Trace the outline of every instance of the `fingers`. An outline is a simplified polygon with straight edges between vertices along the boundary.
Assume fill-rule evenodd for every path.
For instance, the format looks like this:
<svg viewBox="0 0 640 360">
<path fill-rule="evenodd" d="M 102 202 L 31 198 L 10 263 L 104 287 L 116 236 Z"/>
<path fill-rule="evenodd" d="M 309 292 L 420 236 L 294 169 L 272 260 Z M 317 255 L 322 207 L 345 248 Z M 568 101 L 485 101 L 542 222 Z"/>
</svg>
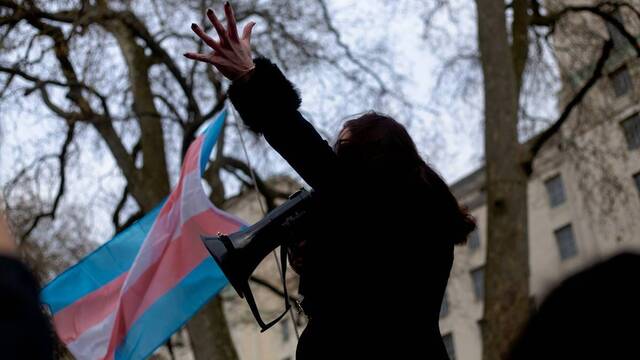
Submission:
<svg viewBox="0 0 640 360">
<path fill-rule="evenodd" d="M 242 37 L 242 40 L 244 40 L 250 43 L 250 39 L 253 28 L 254 27 L 256 23 L 255 22 L 251 22 L 244 26 Z"/>
<path fill-rule="evenodd" d="M 184 54 L 183 55 L 187 58 L 203 62 L 217 66 L 233 66 L 233 64 L 231 63 L 223 56 L 215 54 L 211 55 L 197 53 L 189 52 Z"/>
<path fill-rule="evenodd" d="M 207 16 L 213 25 L 221 40 L 221 42 L 228 44 L 230 43 L 230 40 L 227 32 L 217 17 L 213 10 L 209 9 L 207 11 Z"/>
<path fill-rule="evenodd" d="M 208 56 L 204 54 L 197 53 L 193 53 L 189 52 L 191 53 L 185 53 L 184 56 L 190 59 L 204 62 L 208 63 L 212 63 L 211 62 Z"/>
<path fill-rule="evenodd" d="M 191 27 L 195 34 L 199 37 L 209 46 L 216 51 L 221 51 L 221 49 L 220 44 L 219 44 L 204 32 L 205 31 L 196 24 L 194 22 L 191 26 Z"/>
<path fill-rule="evenodd" d="M 227 20 L 227 29 L 230 39 L 234 41 L 239 41 L 239 37 L 238 36 L 236 20 L 235 16 L 234 11 L 229 2 L 226 2 L 224 7 L 225 13 Z"/>
</svg>

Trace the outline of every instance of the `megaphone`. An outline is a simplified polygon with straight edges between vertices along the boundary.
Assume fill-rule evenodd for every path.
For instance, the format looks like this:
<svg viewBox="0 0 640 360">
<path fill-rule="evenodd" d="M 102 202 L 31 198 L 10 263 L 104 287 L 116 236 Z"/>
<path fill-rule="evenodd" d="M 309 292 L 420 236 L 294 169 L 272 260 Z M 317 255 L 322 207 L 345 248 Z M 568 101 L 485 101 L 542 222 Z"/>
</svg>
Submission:
<svg viewBox="0 0 640 360">
<path fill-rule="evenodd" d="M 277 323 L 286 313 L 290 307 L 285 277 L 287 261 L 287 246 L 300 230 L 303 225 L 301 220 L 309 212 L 312 193 L 306 190 L 301 189 L 289 197 L 287 201 L 270 212 L 262 219 L 253 225 L 231 234 L 219 234 L 215 236 L 202 236 L 204 244 L 235 290 L 241 298 L 245 298 L 255 318 L 263 332 Z M 249 279 L 262 260 L 280 245 L 281 277 L 285 299 L 285 311 L 269 323 L 265 323 L 260 315 L 251 290 L 249 286 Z"/>
</svg>

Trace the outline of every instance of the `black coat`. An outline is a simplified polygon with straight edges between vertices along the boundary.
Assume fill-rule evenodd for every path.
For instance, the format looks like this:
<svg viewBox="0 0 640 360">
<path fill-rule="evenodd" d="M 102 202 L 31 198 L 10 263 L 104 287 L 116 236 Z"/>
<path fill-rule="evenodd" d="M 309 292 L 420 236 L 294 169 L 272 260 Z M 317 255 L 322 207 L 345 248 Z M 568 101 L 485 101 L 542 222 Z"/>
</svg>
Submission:
<svg viewBox="0 0 640 360">
<path fill-rule="evenodd" d="M 418 186 L 412 186 L 393 174 L 381 171 L 375 174 L 367 174 L 357 170 L 357 165 L 344 161 L 335 154 L 331 147 L 302 116 L 298 110 L 301 101 L 295 89 L 276 66 L 267 59 L 258 58 L 252 75 L 233 83 L 229 91 L 230 98 L 245 123 L 255 131 L 262 133 L 269 143 L 302 177 L 315 191 L 315 206 L 306 243 L 301 285 L 304 298 L 303 307 L 310 320 L 298 344 L 297 359 L 358 357 L 363 358 L 406 358 L 447 359 L 438 324 L 440 307 L 453 261 L 453 242 L 430 236 L 430 214 L 434 211 Z"/>
<path fill-rule="evenodd" d="M 0 255 L 0 359 L 29 359 L 37 360 L 54 358 L 54 336 L 47 319 L 40 306 L 39 295 L 39 286 L 33 274 L 17 259 Z"/>
</svg>

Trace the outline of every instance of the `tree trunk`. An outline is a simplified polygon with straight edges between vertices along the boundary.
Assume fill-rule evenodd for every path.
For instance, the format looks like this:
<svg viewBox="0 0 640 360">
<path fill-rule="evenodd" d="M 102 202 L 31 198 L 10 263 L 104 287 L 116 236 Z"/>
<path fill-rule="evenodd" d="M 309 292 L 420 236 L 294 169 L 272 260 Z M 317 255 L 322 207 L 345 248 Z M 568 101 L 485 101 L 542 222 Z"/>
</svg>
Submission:
<svg viewBox="0 0 640 360">
<path fill-rule="evenodd" d="M 507 33 L 504 0 L 476 0 L 477 8 L 479 45 L 484 78 L 485 114 L 485 150 L 486 164 L 488 220 L 487 258 L 485 268 L 485 285 L 483 341 L 483 356 L 485 360 L 504 359 L 530 314 L 527 227 L 527 178 L 518 158 L 521 151 L 517 133 L 518 115 L 519 85 Z"/>
<path fill-rule="evenodd" d="M 189 322 L 187 326 L 194 355 L 197 360 L 235 360 L 239 358 L 233 344 L 224 313 L 221 297 L 217 296 L 201 309 Z"/>
<path fill-rule="evenodd" d="M 146 198 L 150 200 L 153 206 L 161 201 L 170 191 L 170 185 L 165 154 L 164 133 L 162 125 L 162 119 L 155 105 L 149 74 L 151 67 L 150 61 L 145 54 L 145 48 L 139 45 L 132 30 L 118 19 L 106 23 L 106 27 L 114 36 L 117 40 L 123 56 L 127 65 L 129 81 L 132 89 L 133 110 L 136 116 L 140 131 L 140 141 L 143 159 L 142 166 L 142 174 Z"/>
</svg>

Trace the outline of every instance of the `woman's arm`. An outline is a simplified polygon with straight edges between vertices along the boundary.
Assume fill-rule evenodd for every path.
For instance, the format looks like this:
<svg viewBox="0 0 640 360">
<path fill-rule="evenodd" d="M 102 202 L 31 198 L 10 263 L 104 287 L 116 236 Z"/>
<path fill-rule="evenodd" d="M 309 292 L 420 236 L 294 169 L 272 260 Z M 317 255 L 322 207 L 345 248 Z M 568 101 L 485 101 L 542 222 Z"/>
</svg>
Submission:
<svg viewBox="0 0 640 360">
<path fill-rule="evenodd" d="M 212 40 L 196 23 L 192 25 L 193 31 L 214 50 L 208 54 L 186 53 L 185 57 L 214 65 L 224 76 L 233 81 L 228 95 L 245 123 L 252 129 L 263 134 L 270 145 L 284 157 L 309 185 L 318 190 L 332 186 L 332 181 L 335 177 L 337 164 L 336 156 L 329 145 L 303 117 L 298 110 L 301 101 L 295 89 L 278 68 L 268 60 L 263 58 L 253 60 L 251 56 L 250 38 L 252 29 L 255 23 L 250 23 L 244 28 L 242 36 L 238 35 L 235 18 L 232 7 L 227 3 L 225 7 L 228 31 L 222 25 L 212 10 L 207 10 L 207 15 L 219 35 L 219 41 Z"/>
<path fill-rule="evenodd" d="M 264 134 L 265 138 L 274 149 L 283 156 L 311 187 L 317 190 L 329 187 L 336 174 L 337 158 L 327 141 L 322 138 L 311 124 L 305 120 L 298 110 L 301 101 L 293 85 L 287 80 L 278 67 L 265 58 L 259 58 L 254 60 L 256 68 L 243 79 L 235 81 L 229 89 L 229 97 L 245 123 L 254 131 Z"/>
</svg>

